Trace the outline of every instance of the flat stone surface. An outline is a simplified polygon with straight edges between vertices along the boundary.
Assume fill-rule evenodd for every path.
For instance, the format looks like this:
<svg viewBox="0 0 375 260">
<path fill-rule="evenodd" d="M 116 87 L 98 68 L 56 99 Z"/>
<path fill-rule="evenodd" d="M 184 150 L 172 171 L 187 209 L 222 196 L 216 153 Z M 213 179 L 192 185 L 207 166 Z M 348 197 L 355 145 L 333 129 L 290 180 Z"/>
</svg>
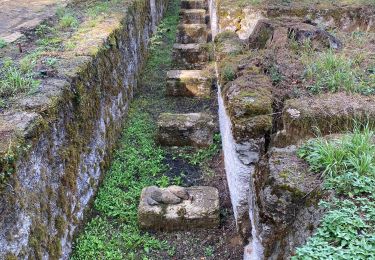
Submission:
<svg viewBox="0 0 375 260">
<path fill-rule="evenodd" d="M 202 69 L 209 60 L 209 53 L 207 49 L 203 44 L 197 44 L 191 43 L 193 44 L 173 44 L 173 61 L 174 65 L 180 68 L 185 69 Z"/>
<path fill-rule="evenodd" d="M 203 186 L 192 187 L 186 188 L 191 198 L 191 199 L 182 201 L 181 203 L 172 205 L 170 204 L 161 204 L 152 206 L 147 203 L 147 188 L 143 189 L 138 210 L 138 220 L 140 228 L 148 230 L 163 230 L 168 231 L 194 229 L 195 228 L 218 228 L 220 220 L 219 199 L 219 194 L 217 189 L 213 187 Z"/>
<path fill-rule="evenodd" d="M 206 10 L 204 9 L 184 9 L 180 10 L 180 23 L 187 24 L 205 24 L 206 22 Z"/>
<path fill-rule="evenodd" d="M 186 146 L 207 147 L 213 143 L 213 136 L 215 128 L 214 120 L 213 116 L 206 113 L 194 113 L 182 114 L 162 113 L 158 119 L 158 140 L 161 145 L 172 146 Z"/>
<path fill-rule="evenodd" d="M 210 96 L 211 90 L 212 81 L 211 77 L 200 70 L 172 70 L 167 72 L 167 77 L 166 94 L 172 96 L 187 96 L 208 97 Z"/>
<path fill-rule="evenodd" d="M 179 43 L 185 44 L 190 43 L 207 43 L 208 34 L 207 30 L 207 26 L 204 24 L 183 24 L 178 26 L 177 31 L 176 42 Z"/>
<path fill-rule="evenodd" d="M 48 18 L 54 15 L 58 6 L 64 6 L 69 0 L 27 0 L 29 1 L 21 0 L 2 0 L 0 3 L 0 38 L 8 42 L 12 42 L 23 36 L 22 30 L 35 28 L 39 23 Z"/>
<path fill-rule="evenodd" d="M 305 97 L 287 100 L 284 107 L 282 116 L 284 129 L 278 132 L 273 141 L 275 146 L 282 147 L 292 144 L 297 144 L 302 141 L 320 135 L 326 135 L 345 132 L 352 129 L 355 123 L 373 123 L 375 114 L 375 96 L 365 96 L 357 94 L 333 93 L 327 93 L 310 97 Z"/>
</svg>

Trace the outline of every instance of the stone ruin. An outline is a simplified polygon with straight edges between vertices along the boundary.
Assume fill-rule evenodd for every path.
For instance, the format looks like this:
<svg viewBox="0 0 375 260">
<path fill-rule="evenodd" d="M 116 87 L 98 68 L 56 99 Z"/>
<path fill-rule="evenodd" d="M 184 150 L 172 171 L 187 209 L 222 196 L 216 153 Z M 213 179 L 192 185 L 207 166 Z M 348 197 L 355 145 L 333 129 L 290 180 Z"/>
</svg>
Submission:
<svg viewBox="0 0 375 260">
<path fill-rule="evenodd" d="M 159 188 L 155 186 L 151 186 L 143 189 L 138 210 L 138 221 L 141 229 L 150 230 L 158 230 L 167 231 L 184 230 L 196 228 L 214 228 L 218 227 L 220 222 L 219 213 L 219 193 L 217 189 L 212 187 L 200 186 L 185 188 L 178 186 L 171 186 L 167 188 Z"/>
</svg>

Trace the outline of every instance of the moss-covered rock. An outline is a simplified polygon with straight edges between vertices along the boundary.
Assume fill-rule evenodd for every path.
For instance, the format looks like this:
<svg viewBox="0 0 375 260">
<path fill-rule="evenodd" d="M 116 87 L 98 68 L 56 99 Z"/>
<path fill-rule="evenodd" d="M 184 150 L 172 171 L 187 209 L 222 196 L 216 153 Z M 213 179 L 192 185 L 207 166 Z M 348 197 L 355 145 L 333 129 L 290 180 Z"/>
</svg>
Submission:
<svg viewBox="0 0 375 260">
<path fill-rule="evenodd" d="M 366 123 L 373 124 L 375 114 L 374 97 L 370 96 L 355 95 L 342 93 L 336 93 L 334 94 L 324 94 L 312 97 L 305 97 L 297 99 L 293 99 L 286 101 L 282 116 L 283 120 L 284 129 L 279 132 L 274 139 L 274 144 L 278 146 L 283 146 L 289 144 L 294 144 L 318 135 L 325 135 L 345 132 L 352 129 L 355 124 Z"/>
<path fill-rule="evenodd" d="M 263 157 L 263 162 L 258 165 L 255 176 L 255 184 L 260 217 L 258 230 L 259 230 L 264 248 L 264 254 L 267 259 L 287 259 L 293 254 L 296 247 L 305 243 L 317 226 L 323 214 L 323 209 L 318 207 L 318 202 L 323 197 L 322 186 L 322 182 L 317 174 L 310 172 L 307 163 L 297 157 L 296 152 L 297 148 L 294 145 L 283 149 L 273 148 L 269 151 L 268 157 Z"/>
<path fill-rule="evenodd" d="M 237 141 L 246 141 L 246 139 L 259 138 L 263 136 L 271 130 L 272 124 L 272 105 L 273 101 L 271 93 L 271 83 L 267 76 L 260 74 L 247 74 L 237 78 L 231 82 L 227 83 L 223 90 L 224 101 L 228 113 L 232 123 L 232 130 L 234 137 Z"/>
</svg>

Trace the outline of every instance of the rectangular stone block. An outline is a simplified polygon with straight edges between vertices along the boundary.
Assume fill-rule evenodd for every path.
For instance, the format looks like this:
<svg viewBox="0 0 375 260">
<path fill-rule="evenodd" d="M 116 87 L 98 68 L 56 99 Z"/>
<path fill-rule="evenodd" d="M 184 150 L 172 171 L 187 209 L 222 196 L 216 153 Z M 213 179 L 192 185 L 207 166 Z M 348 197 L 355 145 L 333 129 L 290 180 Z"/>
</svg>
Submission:
<svg viewBox="0 0 375 260">
<path fill-rule="evenodd" d="M 201 44 L 174 44 L 173 49 L 173 64 L 179 68 L 188 69 L 202 69 L 209 60 L 209 53 L 207 49 Z"/>
<path fill-rule="evenodd" d="M 183 24 L 206 24 L 206 10 L 204 9 L 181 9 L 180 14 L 180 23 Z"/>
<path fill-rule="evenodd" d="M 178 26 L 177 31 L 176 42 L 179 43 L 183 44 L 194 43 L 207 43 L 208 36 L 208 32 L 206 24 L 182 24 Z"/>
<path fill-rule="evenodd" d="M 208 6 L 206 1 L 204 0 L 182 0 L 181 3 L 181 8 L 186 9 L 208 9 Z"/>
<path fill-rule="evenodd" d="M 157 134 L 158 141 L 161 145 L 170 146 L 184 146 L 207 147 L 213 143 L 213 137 L 215 128 L 214 119 L 211 115 L 204 113 L 173 114 L 171 113 L 162 113 L 159 117 L 157 122 L 158 126 L 158 136 Z"/>
<path fill-rule="evenodd" d="M 162 204 L 151 206 L 147 201 L 148 196 L 146 188 L 142 191 L 138 212 L 138 220 L 140 228 L 146 230 L 158 230 L 167 231 L 186 230 L 198 228 L 218 228 L 220 220 L 219 199 L 219 194 L 217 189 L 213 187 L 203 186 L 186 188 L 191 198 L 188 200 L 184 200 L 178 204 Z"/>
<path fill-rule="evenodd" d="M 202 70 L 172 70 L 167 72 L 166 94 L 170 96 L 188 96 L 205 97 L 209 97 L 211 92 L 212 79 L 209 75 L 205 75 Z"/>
</svg>

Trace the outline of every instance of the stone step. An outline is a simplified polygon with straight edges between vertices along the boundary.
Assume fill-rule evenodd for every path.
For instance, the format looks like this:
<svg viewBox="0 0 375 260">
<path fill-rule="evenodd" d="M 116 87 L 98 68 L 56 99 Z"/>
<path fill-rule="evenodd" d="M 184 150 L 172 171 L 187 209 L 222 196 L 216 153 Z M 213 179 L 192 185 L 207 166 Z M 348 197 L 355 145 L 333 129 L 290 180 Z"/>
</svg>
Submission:
<svg viewBox="0 0 375 260">
<path fill-rule="evenodd" d="M 167 72 L 167 76 L 166 93 L 169 96 L 174 96 L 205 97 L 209 97 L 211 93 L 212 77 L 203 71 L 201 70 L 172 70 Z"/>
<path fill-rule="evenodd" d="M 208 9 L 208 6 L 206 0 L 182 0 L 181 3 L 181 8 L 184 9 Z"/>
<path fill-rule="evenodd" d="M 180 23 L 185 24 L 207 24 L 208 22 L 208 18 L 206 14 L 206 10 L 204 9 L 181 9 L 180 12 Z"/>
<path fill-rule="evenodd" d="M 188 69 L 202 69 L 209 60 L 209 52 L 208 47 L 204 44 L 191 44 L 173 44 L 173 52 L 172 56 L 174 65 L 179 68 Z"/>
<path fill-rule="evenodd" d="M 215 129 L 214 117 L 212 115 L 205 113 L 192 113 L 184 114 L 162 113 L 159 117 L 157 122 L 158 128 L 158 132 L 157 137 L 158 141 L 161 145 L 168 146 L 183 146 L 206 147 L 210 146 L 213 142 L 213 137 Z"/>
<path fill-rule="evenodd" d="M 186 44 L 191 43 L 207 43 L 208 35 L 207 27 L 206 24 L 182 24 L 178 26 L 177 30 L 176 43 Z"/>
<path fill-rule="evenodd" d="M 196 186 L 185 188 L 173 186 L 166 188 L 160 188 L 153 186 L 143 188 L 141 195 L 140 202 L 138 209 L 138 222 L 141 229 L 146 230 L 155 230 L 168 231 L 187 230 L 199 228 L 217 228 L 220 222 L 219 193 L 216 188 L 207 186 Z M 179 196 L 181 189 L 188 197 L 181 196 Z"/>
</svg>

